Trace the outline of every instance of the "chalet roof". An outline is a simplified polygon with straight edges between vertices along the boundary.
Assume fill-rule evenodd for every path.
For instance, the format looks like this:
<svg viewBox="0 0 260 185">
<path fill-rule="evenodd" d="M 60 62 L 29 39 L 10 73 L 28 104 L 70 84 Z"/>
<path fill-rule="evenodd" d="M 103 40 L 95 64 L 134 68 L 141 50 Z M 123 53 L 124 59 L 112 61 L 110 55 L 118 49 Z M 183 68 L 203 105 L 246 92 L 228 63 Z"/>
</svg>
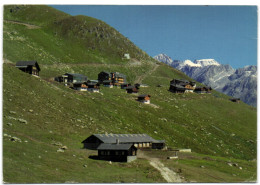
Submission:
<svg viewBox="0 0 260 185">
<path fill-rule="evenodd" d="M 118 72 L 112 72 L 111 74 L 115 73 L 113 74 L 115 74 L 115 77 L 120 78 L 118 77 L 122 78 L 126 78 L 127 77 L 123 74 Z"/>
<path fill-rule="evenodd" d="M 104 74 L 109 75 L 107 76 L 111 77 L 111 73 L 107 71 L 103 71 L 99 73 L 99 75 Z"/>
<path fill-rule="evenodd" d="M 140 97 L 141 98 L 148 97 L 146 96 L 151 97 L 150 95 L 146 94 L 141 94 L 143 95 L 139 95 L 138 98 Z"/>
<path fill-rule="evenodd" d="M 175 87 L 175 89 L 180 90 L 186 90 L 186 88 L 182 86 L 177 84 L 175 85 L 171 84 L 171 86 Z"/>
<path fill-rule="evenodd" d="M 116 139 L 118 139 L 120 143 L 131 143 L 148 142 L 155 142 L 157 141 L 148 135 L 146 134 L 93 134 L 92 136 L 96 137 L 97 138 L 104 143 L 110 143 L 108 144 L 116 143 Z M 81 142 L 84 143 L 85 140 Z"/>
<path fill-rule="evenodd" d="M 74 77 L 87 77 L 85 75 L 74 73 L 65 73 L 65 75 L 70 75 Z"/>
<path fill-rule="evenodd" d="M 132 144 L 112 144 L 102 143 L 102 145 L 101 143 L 97 149 L 98 150 L 128 150 L 134 145 Z"/>
<path fill-rule="evenodd" d="M 16 67 L 21 68 L 29 66 L 34 66 L 35 65 L 40 72 L 40 68 L 37 62 L 38 61 L 19 61 L 16 63 Z"/>
</svg>

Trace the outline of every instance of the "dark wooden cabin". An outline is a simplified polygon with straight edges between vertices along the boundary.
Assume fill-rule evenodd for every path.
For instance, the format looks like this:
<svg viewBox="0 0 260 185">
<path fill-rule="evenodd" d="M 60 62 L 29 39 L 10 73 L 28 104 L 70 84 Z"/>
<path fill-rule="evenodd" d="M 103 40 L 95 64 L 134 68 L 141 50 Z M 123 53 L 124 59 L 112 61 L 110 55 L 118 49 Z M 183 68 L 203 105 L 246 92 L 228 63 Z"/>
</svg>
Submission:
<svg viewBox="0 0 260 185">
<path fill-rule="evenodd" d="M 174 80 L 170 81 L 170 86 L 169 91 L 173 92 L 174 93 L 182 93 L 193 92 L 196 86 L 196 83 L 195 82 L 181 79 L 172 79 Z"/>
<path fill-rule="evenodd" d="M 122 84 L 126 83 L 126 77 L 125 75 L 118 72 L 111 72 L 103 71 L 99 73 L 98 76 L 98 80 L 102 85 L 104 82 L 105 81 L 111 80 L 113 84 L 113 86 L 120 86 Z"/>
<path fill-rule="evenodd" d="M 87 90 L 90 91 L 95 92 L 99 92 L 100 88 L 100 84 L 97 82 L 93 82 L 89 81 L 85 84 L 87 85 Z"/>
<path fill-rule="evenodd" d="M 39 76 L 40 68 L 37 62 L 38 61 L 19 61 L 16 63 L 16 67 L 20 69 L 21 71 L 34 75 Z"/>
<path fill-rule="evenodd" d="M 143 94 L 138 96 L 138 101 L 146 104 L 150 104 L 150 98 L 151 96 L 147 94 Z"/>
<path fill-rule="evenodd" d="M 98 151 L 98 155 L 99 159 L 104 160 L 114 161 L 121 162 L 130 162 L 136 159 L 137 152 L 137 148 L 132 144 L 121 144 L 119 143 L 115 144 L 111 144 L 101 143 L 97 149 Z"/>
<path fill-rule="evenodd" d="M 132 144 L 137 148 L 152 148 L 152 144 L 160 142 L 160 141 L 154 139 L 148 135 L 146 134 L 94 134 L 90 136 L 83 141 L 82 140 L 83 146 L 83 148 L 89 149 L 96 150 L 101 143 L 113 144 L 117 143 L 117 140 L 119 140 L 121 144 Z"/>
<path fill-rule="evenodd" d="M 230 99 L 230 101 L 237 103 L 240 103 L 240 98 L 234 98 Z"/>
<path fill-rule="evenodd" d="M 88 88 L 85 82 L 75 82 L 77 83 L 73 83 L 73 89 L 80 91 L 87 91 L 87 87 Z"/>
<path fill-rule="evenodd" d="M 197 87 L 194 89 L 194 93 L 195 92 L 200 94 L 211 93 L 212 88 L 210 87 L 204 86 L 206 87 Z"/>
<path fill-rule="evenodd" d="M 134 93 L 138 93 L 138 88 L 137 88 L 134 86 L 130 86 L 126 87 L 126 89 L 127 93 L 131 93 L 129 94 Z"/>
<path fill-rule="evenodd" d="M 176 85 L 171 84 L 169 90 L 170 91 L 174 93 L 185 93 L 186 89 L 186 88 L 182 86 Z"/>
<path fill-rule="evenodd" d="M 111 72 L 111 78 L 113 82 L 114 85 L 116 86 L 120 86 L 122 84 L 126 83 L 126 76 L 124 74 L 117 72 Z"/>
<path fill-rule="evenodd" d="M 104 80 L 103 82 L 103 86 L 106 87 L 113 88 L 113 84 L 112 80 Z"/>
<path fill-rule="evenodd" d="M 65 73 L 66 79 L 67 77 L 66 81 L 70 83 L 82 82 L 86 82 L 88 81 L 86 76 L 82 75 L 83 74 L 71 73 Z"/>
<path fill-rule="evenodd" d="M 111 73 L 106 71 L 103 71 L 98 74 L 98 79 L 99 83 L 103 83 L 103 81 L 112 80 L 111 75 Z"/>
</svg>

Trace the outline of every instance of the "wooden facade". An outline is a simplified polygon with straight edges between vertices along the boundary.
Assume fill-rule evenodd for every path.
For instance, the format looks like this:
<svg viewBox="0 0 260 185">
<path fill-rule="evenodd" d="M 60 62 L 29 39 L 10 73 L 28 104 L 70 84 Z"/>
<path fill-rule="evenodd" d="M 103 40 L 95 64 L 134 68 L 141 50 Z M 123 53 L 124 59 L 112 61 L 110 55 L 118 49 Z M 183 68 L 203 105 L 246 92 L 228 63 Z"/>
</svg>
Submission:
<svg viewBox="0 0 260 185">
<path fill-rule="evenodd" d="M 22 71 L 28 73 L 32 75 L 39 76 L 40 68 L 37 62 L 38 61 L 19 61 L 16 63 L 16 67 Z"/>
<path fill-rule="evenodd" d="M 113 88 L 113 82 L 110 80 L 104 80 L 103 82 L 103 86 L 106 87 Z"/>
<path fill-rule="evenodd" d="M 104 81 L 108 81 L 108 80 L 112 82 L 113 84 L 113 86 L 120 86 L 122 84 L 126 83 L 126 77 L 125 75 L 118 72 L 111 72 L 103 71 L 98 74 L 98 81 L 102 84 L 104 84 Z"/>
<path fill-rule="evenodd" d="M 230 101 L 237 103 L 240 103 L 240 98 L 234 98 L 230 99 Z"/>
<path fill-rule="evenodd" d="M 193 92 L 196 87 L 196 83 L 195 82 L 179 79 L 172 79 L 174 80 L 170 81 L 170 86 L 169 91 L 173 92 L 174 93 L 184 93 Z"/>
<path fill-rule="evenodd" d="M 131 94 L 134 93 L 138 93 L 138 88 L 137 88 L 134 86 L 129 86 L 126 88 L 126 92 Z"/>
<path fill-rule="evenodd" d="M 205 87 L 207 86 L 203 87 L 196 87 L 194 91 L 195 92 L 200 94 L 211 93 L 212 88 L 210 87 Z"/>
<path fill-rule="evenodd" d="M 84 83 L 80 82 L 76 82 L 78 83 L 74 83 L 73 86 L 74 89 L 80 91 L 87 91 L 87 87 L 88 88 L 86 84 L 87 83 L 82 82 Z"/>
<path fill-rule="evenodd" d="M 86 82 L 88 81 L 87 77 L 81 74 L 73 73 L 66 73 L 64 74 L 66 82 L 73 83 L 82 82 Z"/>
<path fill-rule="evenodd" d="M 95 92 L 99 92 L 100 88 L 100 84 L 96 82 L 92 82 L 88 81 L 86 84 L 87 88 L 87 91 Z"/>
<path fill-rule="evenodd" d="M 130 162 L 136 159 L 137 152 L 137 148 L 132 144 L 123 144 L 117 143 L 119 144 L 102 144 L 97 148 L 98 152 L 98 155 L 99 159 L 104 160 L 114 161 L 123 162 Z"/>
<path fill-rule="evenodd" d="M 150 104 L 150 98 L 151 96 L 147 94 L 143 94 L 143 95 L 138 96 L 138 101 L 146 104 Z"/>
</svg>

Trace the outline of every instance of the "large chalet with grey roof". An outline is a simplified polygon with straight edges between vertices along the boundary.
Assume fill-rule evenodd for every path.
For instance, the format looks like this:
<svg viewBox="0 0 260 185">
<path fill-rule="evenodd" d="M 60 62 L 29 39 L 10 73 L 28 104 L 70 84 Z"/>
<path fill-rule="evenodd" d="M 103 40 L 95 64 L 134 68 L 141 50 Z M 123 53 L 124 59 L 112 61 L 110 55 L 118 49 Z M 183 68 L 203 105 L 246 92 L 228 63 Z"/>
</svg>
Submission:
<svg viewBox="0 0 260 185">
<path fill-rule="evenodd" d="M 117 144 L 115 143 L 124 144 L 132 144 L 137 148 L 145 148 L 160 149 L 164 148 L 165 144 L 165 141 L 163 140 L 156 140 L 146 134 L 94 134 L 90 136 L 83 141 L 81 142 L 84 144 L 84 148 L 88 149 L 92 149 L 96 150 L 99 146 L 99 145 L 104 143 L 107 144 Z"/>
</svg>

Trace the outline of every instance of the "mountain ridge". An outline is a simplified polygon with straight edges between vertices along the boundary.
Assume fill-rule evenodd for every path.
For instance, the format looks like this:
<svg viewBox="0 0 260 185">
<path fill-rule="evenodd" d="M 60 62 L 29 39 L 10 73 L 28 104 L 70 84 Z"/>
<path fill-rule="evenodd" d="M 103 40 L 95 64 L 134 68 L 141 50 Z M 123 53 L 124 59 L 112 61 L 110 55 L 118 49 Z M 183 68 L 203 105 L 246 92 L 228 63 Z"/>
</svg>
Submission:
<svg viewBox="0 0 260 185">
<path fill-rule="evenodd" d="M 189 76 L 206 85 L 210 86 L 218 91 L 234 97 L 239 98 L 248 104 L 256 107 L 257 103 L 257 98 L 256 88 L 257 90 L 256 83 L 257 85 L 256 78 L 257 73 L 256 66 L 245 66 L 244 68 L 234 69 L 229 65 L 224 65 L 219 63 L 213 59 L 194 60 L 194 62 L 187 60 L 182 61 L 178 60 L 173 60 L 165 54 L 160 54 L 154 57 L 155 59 L 165 63 L 183 72 Z M 243 81 L 247 81 L 247 83 L 237 83 L 238 79 Z M 232 89 L 238 89 L 235 91 Z M 248 89 L 253 88 L 250 90 Z M 251 84 L 248 83 L 251 82 Z"/>
</svg>

